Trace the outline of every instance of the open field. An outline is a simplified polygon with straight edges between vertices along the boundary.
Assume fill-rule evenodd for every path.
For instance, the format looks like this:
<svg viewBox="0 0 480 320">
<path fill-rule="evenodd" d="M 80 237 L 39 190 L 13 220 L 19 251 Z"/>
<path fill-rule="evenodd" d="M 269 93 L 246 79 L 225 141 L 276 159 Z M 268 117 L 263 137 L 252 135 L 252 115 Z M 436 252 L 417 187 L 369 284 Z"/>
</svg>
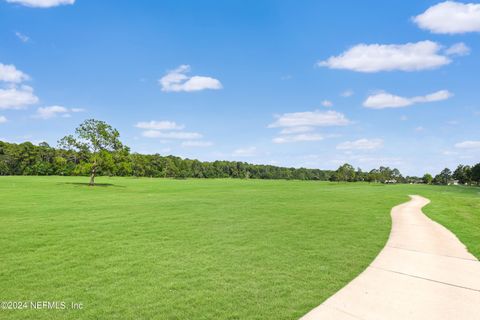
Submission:
<svg viewBox="0 0 480 320">
<path fill-rule="evenodd" d="M 419 194 L 432 200 L 425 213 L 454 231 L 474 255 L 480 258 L 480 188 L 409 185 L 391 185 L 289 181 L 231 180 L 186 180 L 111 178 L 99 178 L 97 182 L 105 184 L 94 188 L 83 185 L 88 180 L 83 177 L 0 177 L 0 285 L 0 301 L 62 301 L 83 303 L 83 310 L 0 310 L 0 318 L 20 319 L 294 319 L 301 316 L 330 296 L 358 274 L 370 263 L 386 242 L 390 229 L 390 208 L 408 199 L 407 194 Z"/>
</svg>

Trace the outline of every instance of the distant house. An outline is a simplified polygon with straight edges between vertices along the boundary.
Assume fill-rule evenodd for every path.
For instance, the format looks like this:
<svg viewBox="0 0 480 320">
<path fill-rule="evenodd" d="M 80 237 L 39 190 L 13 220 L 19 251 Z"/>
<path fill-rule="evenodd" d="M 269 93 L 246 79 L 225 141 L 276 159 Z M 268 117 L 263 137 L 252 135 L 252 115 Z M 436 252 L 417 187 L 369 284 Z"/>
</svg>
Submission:
<svg viewBox="0 0 480 320">
<path fill-rule="evenodd" d="M 459 180 L 452 180 L 450 181 L 449 181 L 448 185 L 459 185 Z"/>
<path fill-rule="evenodd" d="M 415 177 L 407 177 L 407 182 L 410 184 L 424 184 L 425 182 L 424 183 L 423 179 Z"/>
<path fill-rule="evenodd" d="M 397 182 L 397 180 L 396 179 L 393 179 L 389 180 L 385 180 L 384 183 L 387 184 L 396 184 Z"/>
</svg>

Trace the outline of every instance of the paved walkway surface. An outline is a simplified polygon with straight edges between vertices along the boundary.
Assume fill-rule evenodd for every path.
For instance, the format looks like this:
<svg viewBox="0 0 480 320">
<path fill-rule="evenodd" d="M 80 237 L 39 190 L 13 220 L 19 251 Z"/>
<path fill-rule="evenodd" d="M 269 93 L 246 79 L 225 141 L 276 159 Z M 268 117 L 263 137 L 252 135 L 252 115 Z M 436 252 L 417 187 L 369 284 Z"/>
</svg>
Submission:
<svg viewBox="0 0 480 320">
<path fill-rule="evenodd" d="M 392 228 L 390 237 L 385 247 L 366 270 L 346 286 L 319 306 L 303 317 L 302 320 L 414 320 L 418 319 L 449 320 L 480 319 L 480 263 L 448 229 L 431 220 L 422 213 L 421 208 L 429 203 L 428 199 L 418 196 L 411 196 L 411 201 L 392 208 Z"/>
</svg>

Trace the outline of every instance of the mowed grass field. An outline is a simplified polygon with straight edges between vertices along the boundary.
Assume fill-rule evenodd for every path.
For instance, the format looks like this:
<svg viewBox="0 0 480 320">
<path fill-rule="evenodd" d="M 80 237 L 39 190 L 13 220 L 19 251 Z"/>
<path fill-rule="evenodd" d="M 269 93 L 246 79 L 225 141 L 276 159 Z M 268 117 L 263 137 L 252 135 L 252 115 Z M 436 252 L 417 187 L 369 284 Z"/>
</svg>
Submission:
<svg viewBox="0 0 480 320">
<path fill-rule="evenodd" d="M 102 185 L 92 188 L 83 184 L 89 180 L 84 177 L 0 177 L 0 301 L 63 301 L 84 304 L 81 310 L 0 310 L 0 319 L 297 319 L 334 293 L 357 275 L 370 263 L 386 242 L 391 227 L 390 208 L 408 200 L 408 194 L 420 194 L 433 200 L 424 212 L 453 230 L 476 256 L 480 258 L 480 189 L 476 188 L 289 181 L 229 180 L 184 180 L 117 178 L 98 178 Z"/>
</svg>

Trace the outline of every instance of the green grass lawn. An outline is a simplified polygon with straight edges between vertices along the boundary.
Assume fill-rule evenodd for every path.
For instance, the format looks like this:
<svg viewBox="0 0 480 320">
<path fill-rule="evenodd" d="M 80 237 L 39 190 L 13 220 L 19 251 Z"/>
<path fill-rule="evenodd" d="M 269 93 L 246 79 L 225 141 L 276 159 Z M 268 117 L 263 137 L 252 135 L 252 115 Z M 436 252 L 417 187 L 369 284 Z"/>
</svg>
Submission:
<svg viewBox="0 0 480 320">
<path fill-rule="evenodd" d="M 319 182 L 242 180 L 183 180 L 116 178 L 99 178 L 97 182 L 106 184 L 93 188 L 83 185 L 89 179 L 82 177 L 0 177 L 0 301 L 61 301 L 83 303 L 83 310 L 0 310 L 0 319 L 296 319 L 323 301 L 357 275 L 370 263 L 386 242 L 391 227 L 390 208 L 409 199 L 408 194 L 420 194 L 431 199 L 432 203 L 425 211 L 430 216 L 453 230 L 475 255 L 480 256 L 480 188 L 361 184 L 342 184 Z"/>
<path fill-rule="evenodd" d="M 454 186 L 444 187 L 436 186 L 438 187 L 420 188 L 415 191 L 432 200 L 432 203 L 423 210 L 429 217 L 445 226 L 457 235 L 457 236 L 467 247 L 469 251 L 480 260 L 480 188 L 476 187 L 470 187 Z"/>
</svg>

